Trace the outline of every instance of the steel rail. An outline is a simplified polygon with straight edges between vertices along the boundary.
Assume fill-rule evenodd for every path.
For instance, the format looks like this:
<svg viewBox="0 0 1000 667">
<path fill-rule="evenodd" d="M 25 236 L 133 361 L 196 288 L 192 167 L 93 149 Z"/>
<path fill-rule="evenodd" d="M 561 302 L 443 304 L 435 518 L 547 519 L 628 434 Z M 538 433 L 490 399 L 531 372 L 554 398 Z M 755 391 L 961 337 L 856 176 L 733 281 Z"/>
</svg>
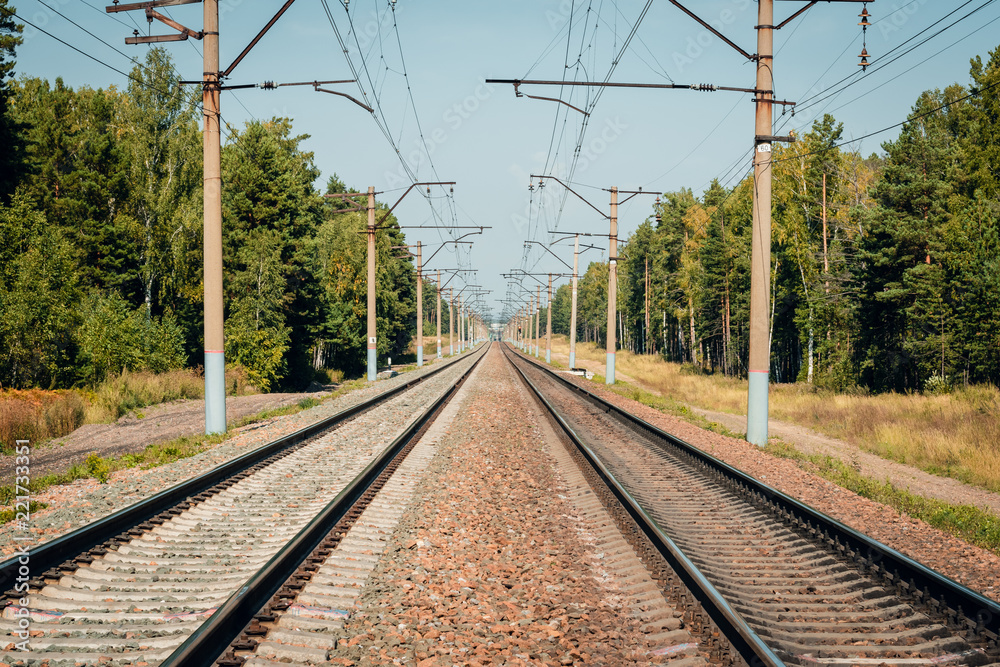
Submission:
<svg viewBox="0 0 1000 667">
<path fill-rule="evenodd" d="M 951 622 L 977 635 L 994 646 L 1000 646 L 1000 604 L 978 593 L 888 546 L 795 499 L 620 408 L 535 361 L 514 351 L 518 356 L 585 397 L 595 405 L 632 428 L 675 448 L 749 497 L 757 505 L 770 508 L 787 524 L 792 524 L 838 555 L 854 560 L 863 571 L 881 578 L 884 584 L 902 597 L 915 600 L 947 615 Z"/>
<path fill-rule="evenodd" d="M 327 430 L 403 392 L 450 367 L 453 361 L 449 362 L 422 375 L 288 435 L 277 439 L 193 478 L 186 480 L 98 520 L 30 549 L 31 579 L 43 576 L 45 572 L 62 564 L 131 530 L 193 496 L 203 493 L 259 463 Z M 19 573 L 20 556 L 16 555 L 0 563 L 0 591 L 9 591 Z"/>
<path fill-rule="evenodd" d="M 525 383 L 623 507 L 701 605 L 735 650 L 749 665 L 772 667 L 783 667 L 785 663 L 775 654 L 715 587 L 613 475 L 604 464 L 547 399 L 516 363 L 511 363 Z M 510 352 L 505 344 L 505 354 L 510 361 Z M 526 359 L 520 355 L 516 355 L 520 361 Z"/>
<path fill-rule="evenodd" d="M 336 525 L 351 509 L 403 448 L 433 420 L 439 411 L 455 394 L 462 383 L 473 371 L 485 355 L 484 350 L 466 372 L 406 429 L 329 503 L 293 538 L 235 592 L 182 644 L 161 663 L 159 667 L 210 667 L 229 648 L 230 644 L 251 621 L 254 615 L 270 601 L 272 597 Z"/>
</svg>

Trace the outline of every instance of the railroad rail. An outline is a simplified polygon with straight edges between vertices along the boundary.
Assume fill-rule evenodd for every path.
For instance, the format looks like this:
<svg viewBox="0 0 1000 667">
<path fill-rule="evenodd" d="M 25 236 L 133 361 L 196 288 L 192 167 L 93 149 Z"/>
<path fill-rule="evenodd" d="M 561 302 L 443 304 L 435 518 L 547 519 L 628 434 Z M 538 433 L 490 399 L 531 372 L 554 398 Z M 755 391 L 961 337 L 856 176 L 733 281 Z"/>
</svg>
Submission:
<svg viewBox="0 0 1000 667">
<path fill-rule="evenodd" d="M 678 579 L 691 595 L 729 644 L 714 651 L 719 657 L 754 665 L 899 665 L 908 667 L 939 664 L 978 665 L 1000 663 L 1000 605 L 761 482 L 614 405 L 538 363 L 505 347 L 505 352 L 523 379 L 591 468 L 643 536 L 643 540 L 672 570 L 668 577 L 658 573 L 667 588 L 675 588 Z"/>
<path fill-rule="evenodd" d="M 483 356 L 483 352 L 463 357 L 197 477 L 32 551 L 32 566 L 41 561 L 49 568 L 42 577 L 32 577 L 32 630 L 40 632 L 32 641 L 33 658 L 63 661 L 91 661 L 97 658 L 167 660 L 167 664 L 210 664 L 271 597 L 358 500 L 371 497 L 370 485 L 387 475 L 397 454 L 424 428 Z M 75 558 L 64 558 L 80 545 L 85 549 Z M 205 663 L 208 645 L 216 653 Z M 1 624 L 11 624 L 7 614 Z"/>
</svg>

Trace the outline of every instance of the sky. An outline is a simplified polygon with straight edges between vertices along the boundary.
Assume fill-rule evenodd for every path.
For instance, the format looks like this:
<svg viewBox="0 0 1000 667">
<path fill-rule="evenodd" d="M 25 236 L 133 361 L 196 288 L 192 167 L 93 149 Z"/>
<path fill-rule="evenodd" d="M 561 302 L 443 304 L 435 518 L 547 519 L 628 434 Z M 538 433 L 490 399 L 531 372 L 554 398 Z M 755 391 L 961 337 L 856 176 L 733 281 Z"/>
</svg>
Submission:
<svg viewBox="0 0 1000 667">
<path fill-rule="evenodd" d="M 353 79 L 360 82 L 325 86 L 367 101 L 375 113 L 307 86 L 223 92 L 222 114 L 227 127 L 239 130 L 249 120 L 288 116 L 322 173 L 320 189 L 332 174 L 359 192 L 374 185 L 382 202 L 392 206 L 415 181 L 456 181 L 453 196 L 447 187 L 414 188 L 395 209 L 409 243 L 423 242 L 427 258 L 442 244 L 471 230 L 429 229 L 435 225 L 489 228 L 464 239 L 474 245 L 445 245 L 426 269 L 474 268 L 449 286 L 492 292 L 480 296 L 481 309 L 499 318 L 512 291 L 502 274 L 564 272 L 573 255 L 568 243 L 543 248 L 563 231 L 604 234 L 589 241 L 602 247 L 581 255 L 581 266 L 607 258 L 609 187 L 662 193 L 690 187 L 699 196 L 715 177 L 732 188 L 749 169 L 754 130 L 754 105 L 749 94 L 722 91 L 522 86 L 524 94 L 558 98 L 582 111 L 556 102 L 515 97 L 513 85 L 486 84 L 488 78 L 695 84 L 753 88 L 754 64 L 668 1 L 560 0 L 437 0 L 418 2 L 411 0 L 297 0 L 227 79 L 231 85 Z M 775 98 L 798 103 L 795 116 L 776 107 L 774 135 L 805 131 L 826 112 L 844 124 L 844 140 L 861 137 L 904 121 L 921 91 L 967 82 L 971 57 L 987 58 L 1000 42 L 1000 0 L 879 0 L 868 3 L 872 24 L 864 36 L 858 24 L 861 2 L 821 2 L 775 33 Z M 128 87 L 129 58 L 143 58 L 148 46 L 125 46 L 126 36 L 175 32 L 161 23 L 147 24 L 143 11 L 107 14 L 100 0 L 11 0 L 26 28 L 17 55 L 17 73 L 91 88 Z M 226 68 L 281 6 L 280 0 L 220 0 L 221 65 Z M 756 52 L 757 3 L 751 0 L 684 0 L 684 4 L 749 54 Z M 181 79 L 200 79 L 203 67 L 200 41 L 165 43 Z M 653 196 L 636 196 L 619 209 L 619 237 L 623 240 L 652 213 Z M 194 30 L 202 26 L 200 3 L 159 10 Z M 897 128 L 845 146 L 869 155 L 899 134 Z M 529 191 L 530 174 L 558 176 L 592 207 L 554 181 Z M 797 0 L 774 3 L 777 23 L 808 3 Z M 857 59 L 864 44 L 873 66 L 861 74 Z"/>
</svg>

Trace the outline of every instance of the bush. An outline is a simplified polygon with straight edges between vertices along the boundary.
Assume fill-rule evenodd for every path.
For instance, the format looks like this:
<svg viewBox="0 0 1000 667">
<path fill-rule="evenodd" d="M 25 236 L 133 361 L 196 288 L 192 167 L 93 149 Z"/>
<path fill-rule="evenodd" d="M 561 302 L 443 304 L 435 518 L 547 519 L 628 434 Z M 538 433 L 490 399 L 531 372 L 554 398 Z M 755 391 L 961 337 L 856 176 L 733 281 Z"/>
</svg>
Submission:
<svg viewBox="0 0 1000 667">
<path fill-rule="evenodd" d="M 73 391 L 61 391 L 24 390 L 0 393 L 0 451 L 7 453 L 12 451 L 16 440 L 29 440 L 34 444 L 40 441 L 65 435 L 71 432 L 84 423 L 85 413 L 85 404 L 80 395 Z"/>
<path fill-rule="evenodd" d="M 84 463 L 88 475 L 98 480 L 102 484 L 107 483 L 111 469 L 108 461 L 95 453 L 90 453 Z"/>
<path fill-rule="evenodd" d="M 924 393 L 934 395 L 942 395 L 952 393 L 953 387 L 949 377 L 944 376 L 934 375 L 927 379 L 924 385 Z"/>
<path fill-rule="evenodd" d="M 149 318 L 144 307 L 131 312 L 126 301 L 115 292 L 109 295 L 91 294 L 81 305 L 84 320 L 77 333 L 81 379 L 87 384 L 97 384 L 109 376 L 120 374 L 126 371 L 148 371 L 159 372 L 182 367 L 184 362 L 184 346 L 183 333 L 172 317 Z"/>
</svg>

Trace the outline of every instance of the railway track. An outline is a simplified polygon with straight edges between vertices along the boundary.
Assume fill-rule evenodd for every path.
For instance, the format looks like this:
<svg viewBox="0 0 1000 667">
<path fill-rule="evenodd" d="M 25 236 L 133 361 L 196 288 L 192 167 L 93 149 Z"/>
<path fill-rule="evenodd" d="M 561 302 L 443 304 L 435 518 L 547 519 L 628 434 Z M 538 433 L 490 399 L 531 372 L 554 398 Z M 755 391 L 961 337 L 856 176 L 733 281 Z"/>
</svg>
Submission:
<svg viewBox="0 0 1000 667">
<path fill-rule="evenodd" d="M 706 618 L 729 642 L 715 651 L 717 659 L 751 664 L 848 666 L 857 665 L 1000 665 L 1000 605 L 964 587 L 755 480 L 608 403 L 540 365 L 507 349 L 508 357 L 585 458 L 612 495 L 644 535 L 651 566 L 677 598 L 678 582 L 691 591 L 679 594 L 680 603 L 695 598 Z"/>
<path fill-rule="evenodd" d="M 372 485 L 384 484 L 401 458 L 483 356 L 481 352 L 456 361 L 212 471 L 32 551 L 31 566 L 45 571 L 30 579 L 30 654 L 0 654 L 0 661 L 63 664 L 106 662 L 118 663 L 210 664 L 271 599 L 299 586 L 286 581 L 316 548 L 329 544 L 331 528 L 353 522 L 374 493 Z M 7 633 L 19 628 L 10 605 L 0 619 L 0 632 Z M 0 564 L 0 580 L 11 581 L 17 570 L 17 558 Z M 22 595 L 8 592 L 8 606 Z"/>
</svg>

